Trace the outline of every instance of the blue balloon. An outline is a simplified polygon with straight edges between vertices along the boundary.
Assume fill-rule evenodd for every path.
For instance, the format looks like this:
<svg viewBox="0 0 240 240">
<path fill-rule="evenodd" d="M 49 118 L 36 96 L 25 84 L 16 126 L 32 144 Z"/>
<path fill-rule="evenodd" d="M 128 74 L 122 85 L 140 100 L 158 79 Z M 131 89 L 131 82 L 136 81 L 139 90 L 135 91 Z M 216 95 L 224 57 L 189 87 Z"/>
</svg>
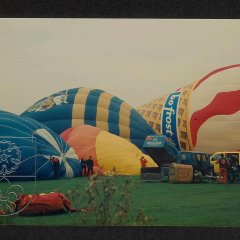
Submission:
<svg viewBox="0 0 240 240">
<path fill-rule="evenodd" d="M 79 176 L 81 171 L 81 164 L 77 156 L 72 148 L 58 135 L 43 124 L 29 118 L 16 115 L 8 112 L 0 111 L 0 178 L 4 178 L 14 180 L 23 180 L 46 179 L 44 180 L 59 178 L 69 178 Z"/>
</svg>

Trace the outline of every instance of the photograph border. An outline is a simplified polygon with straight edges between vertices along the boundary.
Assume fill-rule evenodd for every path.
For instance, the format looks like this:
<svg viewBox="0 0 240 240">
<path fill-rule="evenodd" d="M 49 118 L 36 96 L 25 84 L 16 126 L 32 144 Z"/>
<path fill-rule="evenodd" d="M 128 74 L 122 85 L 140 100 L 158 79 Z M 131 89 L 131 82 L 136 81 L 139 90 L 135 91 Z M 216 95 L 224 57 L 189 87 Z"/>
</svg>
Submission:
<svg viewBox="0 0 240 240">
<path fill-rule="evenodd" d="M 39 1 L 31 0 L 4 0 L 0 2 L 0 17 L 3 18 L 111 18 L 131 18 L 172 19 L 238 19 L 240 14 L 240 1 L 231 0 L 231 4 L 226 0 L 203 0 L 199 1 L 195 0 L 147 0 L 143 1 L 133 0 L 100 0 L 96 1 L 86 0 L 43 0 Z M 106 227 L 56 226 L 45 227 L 39 226 L 0 225 L 0 234 L 3 239 L 59 239 L 102 239 L 106 240 L 110 239 L 135 240 L 162 239 L 166 240 L 183 239 L 195 239 L 199 240 L 206 239 L 230 239 L 234 240 L 240 239 L 240 227 L 177 227 L 165 226 L 143 227 Z"/>
</svg>

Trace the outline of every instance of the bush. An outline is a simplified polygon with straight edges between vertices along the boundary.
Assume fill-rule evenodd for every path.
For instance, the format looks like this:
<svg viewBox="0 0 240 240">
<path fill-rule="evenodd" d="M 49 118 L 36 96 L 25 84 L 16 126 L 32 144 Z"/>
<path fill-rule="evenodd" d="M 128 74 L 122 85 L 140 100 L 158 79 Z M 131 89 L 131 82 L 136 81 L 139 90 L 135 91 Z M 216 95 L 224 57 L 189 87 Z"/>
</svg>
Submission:
<svg viewBox="0 0 240 240">
<path fill-rule="evenodd" d="M 88 185 L 85 190 L 85 194 L 81 195 L 79 190 L 72 190 L 67 193 L 68 198 L 73 201 L 75 205 L 80 205 L 86 209 L 86 212 L 81 212 L 77 224 L 81 223 L 83 225 L 111 226 L 142 225 L 150 225 L 153 223 L 153 219 L 150 217 L 145 215 L 144 210 L 137 210 L 136 214 L 134 214 L 133 206 L 133 202 L 131 196 L 131 192 L 137 183 L 128 179 L 122 184 L 117 184 L 116 182 L 117 176 L 100 176 L 94 175 L 89 178 Z M 80 201 L 80 194 L 82 199 Z M 85 206 L 82 204 L 85 203 Z"/>
</svg>

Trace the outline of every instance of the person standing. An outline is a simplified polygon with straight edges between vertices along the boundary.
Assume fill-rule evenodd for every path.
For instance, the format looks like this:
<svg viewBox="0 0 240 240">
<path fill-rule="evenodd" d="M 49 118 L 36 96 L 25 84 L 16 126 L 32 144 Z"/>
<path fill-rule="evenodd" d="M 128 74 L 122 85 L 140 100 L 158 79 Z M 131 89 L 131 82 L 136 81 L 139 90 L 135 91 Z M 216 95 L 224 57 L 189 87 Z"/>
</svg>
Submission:
<svg viewBox="0 0 240 240">
<path fill-rule="evenodd" d="M 60 162 L 58 158 L 53 156 L 50 158 L 50 162 L 51 161 L 53 165 L 53 169 L 55 177 L 55 179 L 58 179 L 59 178 L 59 174 Z"/>
<path fill-rule="evenodd" d="M 87 176 L 89 176 L 90 172 L 91 172 L 93 176 L 93 169 L 94 163 L 92 157 L 93 156 L 89 156 L 89 159 L 85 161 L 87 161 Z"/>
<path fill-rule="evenodd" d="M 87 170 L 87 163 L 85 159 L 83 158 L 81 159 L 82 169 L 81 176 L 86 176 L 87 174 L 86 175 L 87 171 L 86 168 Z"/>
<path fill-rule="evenodd" d="M 144 157 L 143 155 L 140 159 L 142 169 L 143 168 L 145 168 L 148 161 L 147 161 Z"/>
<path fill-rule="evenodd" d="M 219 174 L 218 183 L 221 184 L 222 182 L 222 177 L 223 175 L 225 185 L 227 183 L 228 175 L 228 170 L 230 166 L 229 160 L 224 157 L 224 154 L 221 154 L 221 156 L 219 160 L 218 159 L 216 163 L 219 163 Z"/>
<path fill-rule="evenodd" d="M 228 177 L 229 183 L 233 184 L 235 181 L 237 174 L 238 163 L 237 160 L 234 155 L 231 155 L 229 159 L 230 164 Z"/>
</svg>

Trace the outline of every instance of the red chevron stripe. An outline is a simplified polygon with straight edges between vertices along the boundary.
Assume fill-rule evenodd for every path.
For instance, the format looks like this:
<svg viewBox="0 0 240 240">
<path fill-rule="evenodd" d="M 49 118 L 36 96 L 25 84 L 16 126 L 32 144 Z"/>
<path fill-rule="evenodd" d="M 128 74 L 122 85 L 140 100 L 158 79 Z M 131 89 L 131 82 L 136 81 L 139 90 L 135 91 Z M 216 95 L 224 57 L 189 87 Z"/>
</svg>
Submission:
<svg viewBox="0 0 240 240">
<path fill-rule="evenodd" d="M 217 94 L 210 104 L 194 113 L 191 117 L 190 124 L 191 133 L 192 137 L 192 142 L 193 146 L 195 146 L 197 141 L 197 135 L 198 131 L 202 124 L 210 118 L 217 115 L 230 115 L 235 113 L 240 110 L 240 90 L 236 90 L 238 91 L 222 92 Z"/>
</svg>

